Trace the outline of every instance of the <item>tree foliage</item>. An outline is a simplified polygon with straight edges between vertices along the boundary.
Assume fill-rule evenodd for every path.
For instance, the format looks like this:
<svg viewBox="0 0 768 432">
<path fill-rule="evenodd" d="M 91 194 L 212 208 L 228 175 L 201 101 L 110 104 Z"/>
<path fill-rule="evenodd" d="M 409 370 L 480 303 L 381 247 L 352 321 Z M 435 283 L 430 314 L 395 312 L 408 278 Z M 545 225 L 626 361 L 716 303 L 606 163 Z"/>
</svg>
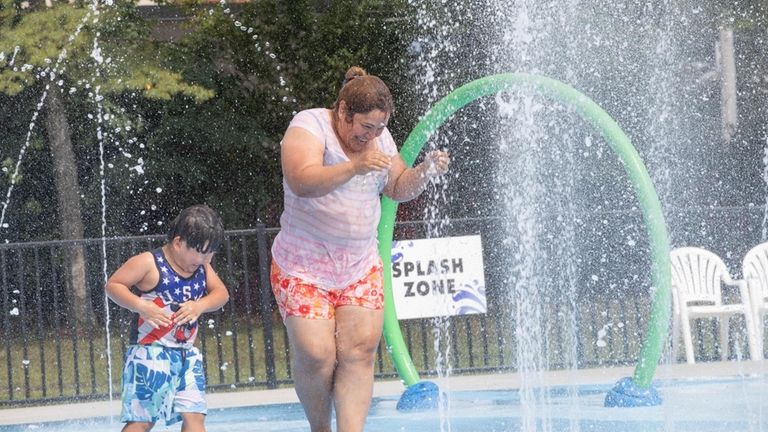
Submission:
<svg viewBox="0 0 768 432">
<path fill-rule="evenodd" d="M 152 161 L 151 172 L 164 180 L 163 195 L 174 198 L 166 202 L 162 219 L 168 219 L 181 208 L 194 202 L 205 201 L 221 211 L 229 228 L 248 228 L 260 222 L 277 225 L 282 203 L 282 190 L 279 159 L 279 142 L 292 116 L 301 109 L 332 104 L 345 71 L 350 65 L 360 65 L 398 87 L 405 64 L 402 60 L 406 39 L 386 22 L 392 16 L 370 12 L 383 9 L 384 1 L 337 1 L 325 9 L 310 1 L 289 2 L 264 0 L 231 7 L 192 2 L 186 5 L 188 16 L 186 37 L 168 46 L 168 61 L 182 68 L 183 76 L 214 91 L 216 96 L 202 104 L 193 106 L 180 98 L 166 103 L 148 102 L 140 110 L 147 113 L 144 139 L 148 144 Z"/>
<path fill-rule="evenodd" d="M 200 103 L 214 96 L 210 90 L 186 81 L 165 63 L 161 45 L 150 39 L 148 24 L 137 13 L 135 5 L 129 2 L 117 2 L 109 6 L 56 2 L 50 8 L 41 3 L 32 3 L 27 9 L 10 0 L 2 0 L 0 33 L 0 91 L 10 97 L 13 105 L 36 107 L 32 101 L 38 100 L 37 106 L 27 119 L 30 143 L 46 142 L 47 138 L 36 124 L 37 116 L 43 114 L 46 100 L 54 90 L 65 94 L 66 116 L 65 123 L 71 125 L 73 146 L 78 158 L 75 168 L 84 191 L 75 192 L 83 198 L 87 210 L 83 216 L 91 227 L 89 235 L 101 235 L 96 229 L 100 211 L 92 202 L 101 200 L 84 192 L 98 189 L 101 182 L 100 166 L 93 163 L 103 146 L 108 161 L 129 154 L 120 142 L 127 137 L 114 131 L 125 131 L 119 124 L 126 125 L 143 115 L 125 110 L 119 102 L 127 96 L 138 96 L 144 99 L 169 100 L 176 97 Z M 50 162 L 32 165 L 30 161 L 48 159 L 46 146 L 27 146 L 25 137 L 12 133 L 3 142 L 4 164 L 7 168 L 14 165 L 13 153 L 18 153 L 19 165 L 25 176 L 13 178 L 14 169 L 6 169 L 5 188 L 16 182 L 17 189 L 24 189 L 23 179 L 38 178 L 48 183 L 50 187 L 36 191 L 33 197 L 11 197 L 9 208 L 10 227 L 5 238 L 21 239 L 55 237 L 55 224 L 40 223 L 40 209 L 49 209 L 46 213 L 55 219 L 58 212 L 49 210 L 55 207 L 49 171 L 35 168 L 49 166 Z M 131 189 L 132 178 L 131 171 L 115 170 L 107 175 L 106 182 L 128 187 L 129 193 L 117 193 L 117 215 L 129 208 Z"/>
</svg>

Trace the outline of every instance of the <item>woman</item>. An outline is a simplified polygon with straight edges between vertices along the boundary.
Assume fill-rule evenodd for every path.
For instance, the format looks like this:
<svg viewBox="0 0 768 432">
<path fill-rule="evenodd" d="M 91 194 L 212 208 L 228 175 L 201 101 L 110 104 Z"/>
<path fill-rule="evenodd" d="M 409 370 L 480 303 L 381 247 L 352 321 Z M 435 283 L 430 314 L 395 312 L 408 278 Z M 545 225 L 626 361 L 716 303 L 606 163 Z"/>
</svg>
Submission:
<svg viewBox="0 0 768 432">
<path fill-rule="evenodd" d="M 281 230 L 273 243 L 271 285 L 288 332 L 292 353 L 292 368 L 296 391 L 303 406 L 313 432 L 331 431 L 331 408 L 335 407 L 338 432 L 362 431 L 372 396 L 374 359 L 383 327 L 383 291 L 382 264 L 377 251 L 377 227 L 380 217 L 380 193 L 398 201 L 406 201 L 419 196 L 431 178 L 448 172 L 449 154 L 439 151 L 431 152 L 419 166 L 407 169 L 386 126 L 394 109 L 391 94 L 383 81 L 358 67 L 352 67 L 346 72 L 344 84 L 332 109 L 311 109 L 298 113 L 290 123 L 281 145 L 282 170 L 284 175 L 285 209 L 281 217 Z"/>
</svg>

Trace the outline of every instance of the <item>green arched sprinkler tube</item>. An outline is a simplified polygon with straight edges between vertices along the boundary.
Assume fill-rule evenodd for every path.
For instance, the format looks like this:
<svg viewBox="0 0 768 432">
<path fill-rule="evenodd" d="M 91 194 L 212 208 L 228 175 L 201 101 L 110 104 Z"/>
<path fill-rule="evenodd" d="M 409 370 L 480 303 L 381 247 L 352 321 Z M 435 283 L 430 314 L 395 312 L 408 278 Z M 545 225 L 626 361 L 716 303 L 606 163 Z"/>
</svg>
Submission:
<svg viewBox="0 0 768 432">
<path fill-rule="evenodd" d="M 661 401 L 651 383 L 662 353 L 668 330 L 671 305 L 669 245 L 666 227 L 659 200 L 646 169 L 630 140 L 613 119 L 591 99 L 566 84 L 546 77 L 521 73 L 511 73 L 488 76 L 471 82 L 455 90 L 438 102 L 415 127 L 399 152 L 410 167 L 429 138 L 453 113 L 476 99 L 514 88 L 529 88 L 570 107 L 599 130 L 621 160 L 638 197 L 649 238 L 652 260 L 653 301 L 651 315 L 640 357 L 632 377 L 621 380 L 606 398 L 606 406 L 625 406 L 658 405 Z M 382 213 L 378 230 L 379 252 L 384 264 L 384 280 L 385 302 L 383 334 L 397 372 L 408 389 L 415 388 L 420 384 L 420 379 L 403 340 L 396 314 L 392 290 L 391 252 L 397 203 L 384 196 L 382 200 Z M 423 408 L 431 402 L 412 402 L 397 405 L 399 409 Z M 437 391 L 434 385 L 428 390 L 433 400 Z"/>
</svg>

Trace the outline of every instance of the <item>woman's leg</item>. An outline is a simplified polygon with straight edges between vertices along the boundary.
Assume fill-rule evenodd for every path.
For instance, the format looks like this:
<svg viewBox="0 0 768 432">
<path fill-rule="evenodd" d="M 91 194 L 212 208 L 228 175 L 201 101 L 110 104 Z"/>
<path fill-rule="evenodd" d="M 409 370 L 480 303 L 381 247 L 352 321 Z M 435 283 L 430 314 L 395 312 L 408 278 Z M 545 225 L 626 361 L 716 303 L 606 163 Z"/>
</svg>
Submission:
<svg viewBox="0 0 768 432">
<path fill-rule="evenodd" d="M 292 316 L 285 319 L 285 323 L 288 333 L 292 355 L 292 374 L 296 391 L 309 421 L 312 432 L 331 432 L 331 408 L 333 388 L 333 379 L 336 357 L 335 320 L 308 319 Z"/>
<path fill-rule="evenodd" d="M 338 432 L 362 432 L 372 397 L 375 356 L 382 332 L 383 324 L 383 311 L 369 309 L 357 306 L 345 306 L 336 309 L 336 355 L 337 361 L 333 392 Z"/>
</svg>

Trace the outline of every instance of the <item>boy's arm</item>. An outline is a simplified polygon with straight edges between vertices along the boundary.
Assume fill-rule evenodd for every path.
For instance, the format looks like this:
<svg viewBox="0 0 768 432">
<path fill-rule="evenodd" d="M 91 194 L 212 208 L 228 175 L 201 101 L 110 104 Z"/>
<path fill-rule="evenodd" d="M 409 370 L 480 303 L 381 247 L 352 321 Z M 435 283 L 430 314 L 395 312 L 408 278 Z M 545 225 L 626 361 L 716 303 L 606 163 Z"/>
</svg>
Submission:
<svg viewBox="0 0 768 432">
<path fill-rule="evenodd" d="M 106 284 L 105 289 L 107 296 L 118 305 L 140 314 L 142 318 L 155 328 L 170 326 L 173 322 L 170 314 L 152 302 L 141 299 L 130 290 L 130 286 L 136 286 L 140 289 L 150 290 L 156 283 L 152 283 L 153 276 L 152 272 L 155 268 L 154 260 L 150 252 L 145 252 L 129 259 L 111 275 Z"/>
<path fill-rule="evenodd" d="M 219 277 L 210 264 L 205 264 L 206 276 L 206 284 L 207 290 L 206 295 L 197 300 L 185 302 L 174 315 L 175 324 L 183 324 L 196 321 L 202 313 L 214 311 L 220 309 L 229 299 L 229 294 L 227 289 L 223 282 Z"/>
</svg>

